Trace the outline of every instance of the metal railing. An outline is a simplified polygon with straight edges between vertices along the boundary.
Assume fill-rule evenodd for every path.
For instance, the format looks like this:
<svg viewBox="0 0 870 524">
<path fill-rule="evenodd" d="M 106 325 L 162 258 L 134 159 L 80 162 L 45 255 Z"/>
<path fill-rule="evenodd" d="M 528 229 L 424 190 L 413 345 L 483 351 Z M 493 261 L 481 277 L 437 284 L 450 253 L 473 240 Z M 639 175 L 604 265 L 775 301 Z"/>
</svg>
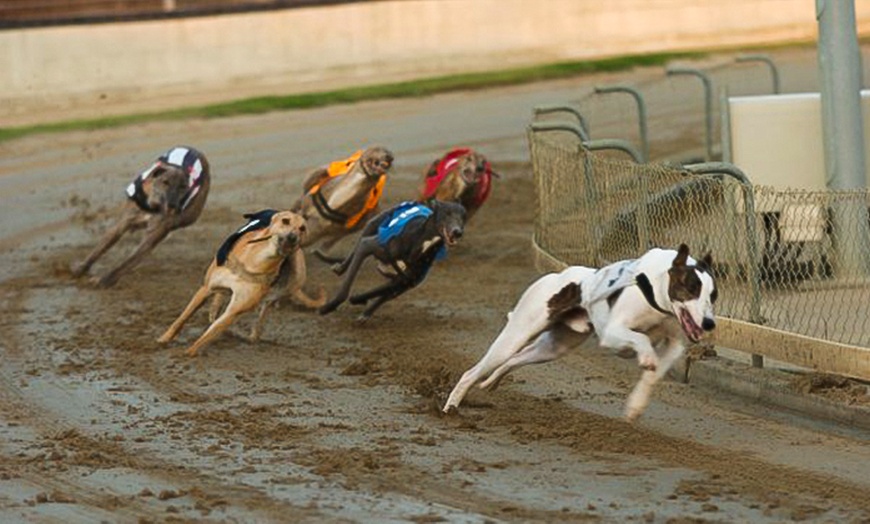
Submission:
<svg viewBox="0 0 870 524">
<path fill-rule="evenodd" d="M 868 251 L 861 256 L 870 261 L 870 246 L 850 236 L 852 229 L 839 227 L 836 209 L 864 209 L 865 221 L 870 220 L 870 190 L 808 191 L 753 185 L 745 174 L 731 164 L 714 162 L 701 164 L 643 163 L 635 152 L 633 162 L 593 151 L 587 128 L 590 122 L 598 134 L 615 136 L 613 128 L 595 116 L 613 117 L 613 105 L 596 113 L 594 103 L 610 102 L 610 98 L 592 95 L 571 106 L 548 106 L 549 111 L 537 110 L 528 134 L 538 199 L 533 246 L 539 270 L 555 270 L 570 264 L 600 267 L 616 260 L 635 258 L 651 246 L 673 246 L 686 242 L 697 257 L 711 251 L 716 262 L 714 269 L 720 290 L 718 344 L 753 354 L 753 364 L 760 365 L 762 355 L 800 366 L 870 380 L 870 315 L 865 307 L 870 301 L 870 277 L 852 272 L 839 258 L 838 246 L 846 244 Z M 708 131 L 692 137 L 704 136 L 704 156 L 711 156 L 712 98 L 705 94 L 704 116 L 689 120 Z M 712 76 L 723 75 L 722 69 L 702 73 L 707 92 L 712 92 Z M 583 129 L 553 118 L 561 113 L 585 124 Z M 627 115 L 621 124 L 628 133 L 633 119 Z M 769 82 L 753 84 L 767 92 Z M 681 84 L 687 93 L 695 91 L 687 82 Z M 689 68 L 670 68 L 672 76 Z M 645 91 L 660 89 L 655 85 L 647 85 Z"/>
</svg>

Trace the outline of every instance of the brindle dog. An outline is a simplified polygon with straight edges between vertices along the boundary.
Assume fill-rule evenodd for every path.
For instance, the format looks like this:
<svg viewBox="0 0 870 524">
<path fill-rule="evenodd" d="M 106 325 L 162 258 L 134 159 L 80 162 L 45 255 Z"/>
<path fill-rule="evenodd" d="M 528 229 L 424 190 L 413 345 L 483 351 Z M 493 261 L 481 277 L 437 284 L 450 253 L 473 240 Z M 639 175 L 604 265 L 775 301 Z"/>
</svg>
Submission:
<svg viewBox="0 0 870 524">
<path fill-rule="evenodd" d="M 327 167 L 321 168 L 309 174 L 303 184 L 304 193 L 290 209 L 299 213 L 307 220 L 309 227 L 309 235 L 302 247 L 311 246 L 319 242 L 319 249 L 314 253 L 321 258 L 330 260 L 322 251 L 329 251 L 336 242 L 363 227 L 369 219 L 377 214 L 383 185 L 388 171 L 392 166 L 394 158 L 390 151 L 382 147 L 372 147 L 363 151 L 359 159 L 352 163 L 346 173 L 333 176 L 329 173 L 336 163 Z"/>
<path fill-rule="evenodd" d="M 327 304 L 320 308 L 320 314 L 330 313 L 348 298 L 352 284 L 364 260 L 373 255 L 380 263 L 379 270 L 389 281 L 366 292 L 350 297 L 349 303 L 358 305 L 370 302 L 358 319 L 365 322 L 384 303 L 419 285 L 425 278 L 435 260 L 446 255 L 447 246 L 453 246 L 462 236 L 466 219 L 466 211 L 461 205 L 449 202 L 432 201 L 428 204 L 406 202 L 386 211 L 369 221 L 363 230 L 353 252 L 341 263 L 332 268 L 339 275 L 347 273 L 339 291 Z"/>
<path fill-rule="evenodd" d="M 440 158 L 433 161 L 424 175 L 419 193 L 419 201 L 425 201 L 432 198 L 442 201 L 456 202 L 462 204 L 468 215 L 469 221 L 489 197 L 493 177 L 500 178 L 498 174 L 493 171 L 489 162 L 485 156 L 471 149 L 462 148 L 452 150 Z"/>
<path fill-rule="evenodd" d="M 228 328 L 237 316 L 254 308 L 262 303 L 258 317 L 252 329 L 250 340 L 258 340 L 265 313 L 272 302 L 263 300 L 275 285 L 281 274 L 291 274 L 293 279 L 289 287 L 294 298 L 307 307 L 316 308 L 324 304 L 325 298 L 313 299 L 301 291 L 305 278 L 304 256 L 300 246 L 307 234 L 306 221 L 294 212 L 266 210 L 252 215 L 245 215 L 251 220 L 224 242 L 208 269 L 203 283 L 182 313 L 159 339 L 158 343 L 167 343 L 174 339 L 187 320 L 199 309 L 210 295 L 214 295 L 209 316 L 211 325 L 186 351 L 188 355 L 194 356 L 206 345 Z M 218 316 L 219 311 L 223 304 L 223 295 L 228 292 L 231 296 L 225 310 Z"/>
<path fill-rule="evenodd" d="M 175 147 L 162 156 L 148 169 L 142 173 L 128 186 L 127 193 L 128 199 L 117 222 L 108 230 L 85 260 L 71 267 L 72 276 L 78 278 L 86 274 L 95 262 L 120 240 L 123 235 L 129 231 L 145 229 L 145 236 L 136 248 L 126 259 L 100 277 L 95 277 L 90 281 L 101 288 L 114 285 L 122 274 L 135 266 L 172 231 L 189 226 L 196 222 L 205 206 L 210 186 L 210 167 L 205 156 L 194 149 L 186 147 Z"/>
</svg>

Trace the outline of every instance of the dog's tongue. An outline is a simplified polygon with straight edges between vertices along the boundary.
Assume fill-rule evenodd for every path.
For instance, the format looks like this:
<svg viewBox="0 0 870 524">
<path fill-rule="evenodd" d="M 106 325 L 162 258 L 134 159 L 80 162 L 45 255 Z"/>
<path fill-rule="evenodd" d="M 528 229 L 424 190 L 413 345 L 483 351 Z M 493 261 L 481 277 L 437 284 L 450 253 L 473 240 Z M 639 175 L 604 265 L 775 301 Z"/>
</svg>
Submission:
<svg viewBox="0 0 870 524">
<path fill-rule="evenodd" d="M 696 324 L 687 310 L 683 309 L 680 312 L 680 322 L 683 329 L 688 338 L 693 342 L 698 342 L 701 338 L 703 334 L 703 330 Z"/>
</svg>

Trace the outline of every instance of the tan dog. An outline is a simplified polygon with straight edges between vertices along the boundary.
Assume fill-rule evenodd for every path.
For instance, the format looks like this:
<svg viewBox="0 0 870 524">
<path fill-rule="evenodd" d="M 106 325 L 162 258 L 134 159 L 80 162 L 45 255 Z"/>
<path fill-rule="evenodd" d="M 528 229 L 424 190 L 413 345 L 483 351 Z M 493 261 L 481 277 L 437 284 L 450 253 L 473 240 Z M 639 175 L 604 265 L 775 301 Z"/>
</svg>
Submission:
<svg viewBox="0 0 870 524">
<path fill-rule="evenodd" d="M 128 200 L 125 204 L 120 219 L 103 236 L 97 245 L 85 260 L 71 267 L 72 276 L 77 278 L 86 274 L 94 263 L 129 231 L 146 228 L 145 236 L 133 252 L 124 260 L 101 277 L 92 278 L 92 283 L 101 287 L 108 287 L 116 283 L 121 274 L 134 267 L 172 231 L 189 226 L 198 219 L 205 205 L 210 185 L 210 171 L 208 162 L 203 154 L 189 147 L 175 147 L 163 155 L 128 186 L 127 191 Z"/>
<path fill-rule="evenodd" d="M 306 220 L 294 212 L 267 210 L 251 215 L 244 215 L 251 220 L 224 242 L 208 269 L 203 283 L 181 314 L 157 341 L 161 343 L 167 343 L 174 339 L 184 324 L 202 305 L 209 296 L 215 294 L 210 313 L 210 326 L 186 351 L 188 355 L 193 356 L 230 326 L 237 316 L 252 309 L 262 302 L 262 306 L 250 336 L 252 340 L 257 340 L 266 310 L 275 300 L 264 300 L 272 289 L 287 279 L 289 294 L 308 308 L 317 308 L 325 303 L 325 297 L 311 299 L 302 289 L 306 273 L 304 256 L 300 246 L 307 234 Z M 231 295 L 229 302 L 222 314 L 217 315 L 223 303 L 222 296 L 227 290 Z"/>
<path fill-rule="evenodd" d="M 432 163 L 424 175 L 419 194 L 419 201 L 424 202 L 430 199 L 458 203 L 465 207 L 469 221 L 487 199 L 490 193 L 492 178 L 500 176 L 493 171 L 489 162 L 482 154 L 468 148 L 458 148 L 449 152 Z"/>
<path fill-rule="evenodd" d="M 309 174 L 303 183 L 304 193 L 290 209 L 301 214 L 308 221 L 309 233 L 302 247 L 308 247 L 321 241 L 321 249 L 315 252 L 324 259 L 323 251 L 328 251 L 339 240 L 363 227 L 370 218 L 377 214 L 388 171 L 391 167 L 394 159 L 390 151 L 382 147 L 372 147 L 356 153 L 346 160 L 334 162 Z"/>
</svg>

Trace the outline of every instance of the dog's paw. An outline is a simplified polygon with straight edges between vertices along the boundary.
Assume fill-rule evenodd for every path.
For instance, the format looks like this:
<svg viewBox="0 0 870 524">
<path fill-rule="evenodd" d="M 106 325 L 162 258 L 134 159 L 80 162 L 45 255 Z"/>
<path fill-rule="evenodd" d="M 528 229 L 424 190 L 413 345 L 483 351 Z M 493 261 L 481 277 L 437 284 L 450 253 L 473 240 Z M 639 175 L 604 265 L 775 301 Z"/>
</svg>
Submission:
<svg viewBox="0 0 870 524">
<path fill-rule="evenodd" d="M 173 340 L 174 336 L 165 333 L 160 337 L 156 340 L 157 343 L 162 345 L 166 345 L 167 344 Z"/>
<path fill-rule="evenodd" d="M 441 410 L 444 415 L 449 416 L 457 416 L 459 412 L 457 406 L 449 404 L 448 404 L 444 406 L 442 410 Z"/>
<path fill-rule="evenodd" d="M 649 371 L 656 371 L 658 364 L 658 360 L 654 354 L 652 355 L 644 355 L 639 358 L 639 364 L 640 368 Z"/>
<path fill-rule="evenodd" d="M 72 278 L 80 278 L 86 274 L 88 269 L 84 264 L 78 263 L 76 264 L 72 264 L 68 267 L 69 273 Z"/>
<path fill-rule="evenodd" d="M 367 323 L 371 317 L 371 315 L 368 315 L 364 313 L 359 315 L 356 319 L 356 323 L 359 325 L 363 325 Z"/>
<path fill-rule="evenodd" d="M 93 286 L 98 288 L 105 289 L 114 286 L 117 281 L 117 277 L 110 275 L 106 275 L 101 277 L 93 277 L 89 279 L 89 283 Z"/>
<path fill-rule="evenodd" d="M 322 285 L 318 290 L 317 295 L 314 300 L 317 307 L 321 307 L 325 305 L 327 301 L 328 296 L 324 287 Z"/>
<path fill-rule="evenodd" d="M 639 418 L 644 409 L 635 407 L 627 406 L 624 415 L 626 421 L 630 423 L 635 422 Z"/>
<path fill-rule="evenodd" d="M 324 315 L 328 314 L 336 310 L 338 306 L 338 304 L 330 303 L 328 303 L 318 308 L 317 310 L 319 314 Z"/>
<path fill-rule="evenodd" d="M 363 299 L 358 296 L 351 296 L 348 301 L 350 304 L 355 305 L 362 305 L 367 303 L 368 301 L 367 299 Z"/>
</svg>

